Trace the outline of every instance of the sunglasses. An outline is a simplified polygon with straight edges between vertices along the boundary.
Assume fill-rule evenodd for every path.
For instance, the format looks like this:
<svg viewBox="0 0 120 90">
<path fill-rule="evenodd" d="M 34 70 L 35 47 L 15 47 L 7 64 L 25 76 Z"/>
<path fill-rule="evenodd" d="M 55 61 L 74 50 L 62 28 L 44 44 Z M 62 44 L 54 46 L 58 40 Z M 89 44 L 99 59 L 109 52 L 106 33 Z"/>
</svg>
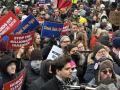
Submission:
<svg viewBox="0 0 120 90">
<path fill-rule="evenodd" d="M 109 72 L 110 74 L 114 71 L 113 70 L 109 70 L 107 71 L 108 70 L 103 70 L 105 71 L 101 71 L 105 74 L 107 74 Z"/>
<path fill-rule="evenodd" d="M 77 68 L 75 67 L 74 67 L 70 69 L 72 69 L 72 71 Z"/>
</svg>

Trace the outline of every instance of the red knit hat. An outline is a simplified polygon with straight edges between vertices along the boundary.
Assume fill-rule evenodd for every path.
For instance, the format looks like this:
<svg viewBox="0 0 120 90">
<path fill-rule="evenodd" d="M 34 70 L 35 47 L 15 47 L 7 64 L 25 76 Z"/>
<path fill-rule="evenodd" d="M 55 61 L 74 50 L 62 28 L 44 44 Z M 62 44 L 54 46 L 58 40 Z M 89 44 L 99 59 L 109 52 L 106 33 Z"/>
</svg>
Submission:
<svg viewBox="0 0 120 90">
<path fill-rule="evenodd" d="M 16 14 L 20 14 L 18 13 L 23 12 L 19 9 L 16 9 Z"/>
<path fill-rule="evenodd" d="M 7 51 L 7 42 L 5 40 L 1 39 L 0 42 L 0 51 Z"/>
</svg>

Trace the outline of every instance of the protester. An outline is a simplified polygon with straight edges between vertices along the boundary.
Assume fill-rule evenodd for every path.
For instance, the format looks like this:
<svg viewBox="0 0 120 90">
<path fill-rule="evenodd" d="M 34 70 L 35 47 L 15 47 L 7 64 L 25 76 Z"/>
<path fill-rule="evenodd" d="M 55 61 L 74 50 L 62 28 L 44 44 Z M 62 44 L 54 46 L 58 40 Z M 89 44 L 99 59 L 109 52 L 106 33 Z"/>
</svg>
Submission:
<svg viewBox="0 0 120 90">
<path fill-rule="evenodd" d="M 37 19 L 44 19 L 45 13 L 44 11 L 40 11 L 42 12 L 38 13 L 38 17 L 35 18 Z"/>
<path fill-rule="evenodd" d="M 1 14 L 2 12 L 1 16 L 3 16 L 7 14 L 8 12 L 8 8 L 3 8 Z"/>
<path fill-rule="evenodd" d="M 22 15 L 23 17 L 22 11 L 20 9 L 16 9 L 16 14 L 19 20 L 22 20 Z"/>
<path fill-rule="evenodd" d="M 37 9 L 33 8 L 32 7 L 31 12 L 34 16 L 35 17 L 37 17 Z"/>
</svg>

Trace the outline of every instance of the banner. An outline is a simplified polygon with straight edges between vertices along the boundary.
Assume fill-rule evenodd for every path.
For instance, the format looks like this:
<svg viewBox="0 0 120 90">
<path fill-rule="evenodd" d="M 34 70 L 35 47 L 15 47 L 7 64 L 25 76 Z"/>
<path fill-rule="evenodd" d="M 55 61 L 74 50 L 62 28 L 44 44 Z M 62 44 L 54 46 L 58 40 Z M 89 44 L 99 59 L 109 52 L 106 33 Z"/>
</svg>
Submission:
<svg viewBox="0 0 120 90">
<path fill-rule="evenodd" d="M 85 55 L 86 56 L 93 52 L 94 51 L 78 51 L 81 53 Z"/>
<path fill-rule="evenodd" d="M 39 0 L 39 5 L 50 5 L 51 3 L 50 2 L 52 1 L 48 0 Z"/>
<path fill-rule="evenodd" d="M 27 33 L 33 31 L 38 25 L 39 27 L 39 23 L 32 14 L 30 14 L 17 28 L 13 33 L 16 34 L 20 34 Z"/>
<path fill-rule="evenodd" d="M 46 37 L 53 38 L 51 37 L 60 38 L 62 29 L 63 29 L 63 23 L 55 23 L 46 21 L 45 20 L 43 25 L 41 37 Z"/>
<path fill-rule="evenodd" d="M 110 11 L 109 17 L 109 21 L 110 23 L 115 25 L 116 26 L 120 26 L 120 12 L 112 11 Z"/>
<path fill-rule="evenodd" d="M 2 19 L 1 17 L 0 24 L 0 36 L 2 37 L 7 35 L 14 31 L 19 25 L 21 22 L 10 10 Z"/>
<path fill-rule="evenodd" d="M 21 90 L 21 87 L 24 81 L 24 77 L 25 69 L 24 69 L 21 75 L 17 78 L 3 85 L 3 90 Z"/>
<path fill-rule="evenodd" d="M 111 42 L 114 34 L 114 32 L 108 32 L 109 34 L 109 42 Z"/>
<path fill-rule="evenodd" d="M 58 9 L 67 7 L 71 7 L 72 5 L 72 4 L 71 0 L 59 0 L 58 7 Z"/>
<path fill-rule="evenodd" d="M 25 47 L 25 48 L 33 45 L 33 43 L 35 31 L 32 31 L 32 32 L 24 34 L 13 34 L 9 35 L 8 44 L 7 45 L 7 49 L 20 49 L 21 47 Z"/>
<path fill-rule="evenodd" d="M 44 23 L 44 20 L 40 19 L 38 19 L 36 20 L 40 23 L 38 24 Z"/>
<path fill-rule="evenodd" d="M 63 27 L 63 29 L 61 35 L 64 35 L 68 32 L 69 28 L 69 23 L 65 23 Z"/>
<path fill-rule="evenodd" d="M 39 5 L 41 6 L 35 6 L 32 8 L 36 8 L 39 13 L 39 8 L 42 7 L 44 7 L 44 5 Z"/>
<path fill-rule="evenodd" d="M 51 59 L 52 60 L 57 59 L 62 53 L 63 55 L 63 50 L 60 48 L 54 45 L 53 46 L 47 58 L 47 59 Z"/>
<path fill-rule="evenodd" d="M 3 16 L 0 16 L 0 18 L 1 20 Z"/>
</svg>

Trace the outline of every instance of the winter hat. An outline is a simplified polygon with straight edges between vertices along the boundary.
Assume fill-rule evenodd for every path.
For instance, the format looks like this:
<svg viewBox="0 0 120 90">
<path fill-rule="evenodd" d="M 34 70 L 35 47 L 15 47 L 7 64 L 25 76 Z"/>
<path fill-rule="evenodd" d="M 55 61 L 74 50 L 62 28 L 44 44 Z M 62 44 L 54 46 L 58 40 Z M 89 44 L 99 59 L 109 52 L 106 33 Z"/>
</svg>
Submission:
<svg viewBox="0 0 120 90">
<path fill-rule="evenodd" d="M 103 36 L 96 42 L 100 42 L 100 43 L 109 47 L 110 47 L 109 36 Z"/>
<path fill-rule="evenodd" d="M 83 6 L 85 11 L 86 10 L 89 8 L 85 5 Z"/>
<path fill-rule="evenodd" d="M 51 15 L 53 14 L 53 10 L 49 10 L 48 14 Z"/>
<path fill-rule="evenodd" d="M 47 14 L 43 11 L 42 11 L 38 14 L 42 15 Z"/>
<path fill-rule="evenodd" d="M 86 10 L 86 16 L 89 16 L 92 12 L 90 10 Z"/>
<path fill-rule="evenodd" d="M 66 10 L 65 8 L 61 8 L 60 10 L 60 14 L 62 14 L 67 11 Z"/>
<path fill-rule="evenodd" d="M 0 51 L 7 51 L 7 47 L 6 49 L 7 45 L 7 42 L 5 40 L 1 39 L 0 42 Z"/>
<path fill-rule="evenodd" d="M 78 22 L 78 27 L 80 27 L 84 25 L 80 23 L 79 24 Z"/>
<path fill-rule="evenodd" d="M 117 48 L 120 46 L 120 37 L 115 37 L 113 40 L 113 45 L 116 49 Z"/>
<path fill-rule="evenodd" d="M 79 23 L 84 24 L 86 20 L 86 19 L 82 17 L 79 19 Z"/>
<path fill-rule="evenodd" d="M 3 14 L 4 10 L 8 9 L 7 10 L 9 9 L 7 8 L 3 8 L 2 11 Z"/>
<path fill-rule="evenodd" d="M 103 4 L 100 5 L 101 8 L 105 8 L 105 5 Z"/>
<path fill-rule="evenodd" d="M 37 49 L 35 49 L 31 52 L 30 59 L 31 60 L 42 60 L 43 58 L 41 51 Z"/>
<path fill-rule="evenodd" d="M 86 11 L 81 9 L 80 8 L 78 15 L 80 15 L 82 18 L 86 13 Z"/>
<path fill-rule="evenodd" d="M 76 65 L 74 61 L 71 61 L 70 63 L 71 67 L 74 65 Z"/>
<path fill-rule="evenodd" d="M 67 38 L 71 39 L 67 36 L 62 36 L 60 40 L 60 44 L 65 38 Z"/>
<path fill-rule="evenodd" d="M 16 13 L 17 15 L 21 12 L 22 12 L 20 9 L 16 9 Z"/>
<path fill-rule="evenodd" d="M 105 49 L 104 46 L 103 47 L 99 41 L 97 44 L 93 46 L 93 55 L 95 56 L 98 51 L 103 48 Z"/>
</svg>

